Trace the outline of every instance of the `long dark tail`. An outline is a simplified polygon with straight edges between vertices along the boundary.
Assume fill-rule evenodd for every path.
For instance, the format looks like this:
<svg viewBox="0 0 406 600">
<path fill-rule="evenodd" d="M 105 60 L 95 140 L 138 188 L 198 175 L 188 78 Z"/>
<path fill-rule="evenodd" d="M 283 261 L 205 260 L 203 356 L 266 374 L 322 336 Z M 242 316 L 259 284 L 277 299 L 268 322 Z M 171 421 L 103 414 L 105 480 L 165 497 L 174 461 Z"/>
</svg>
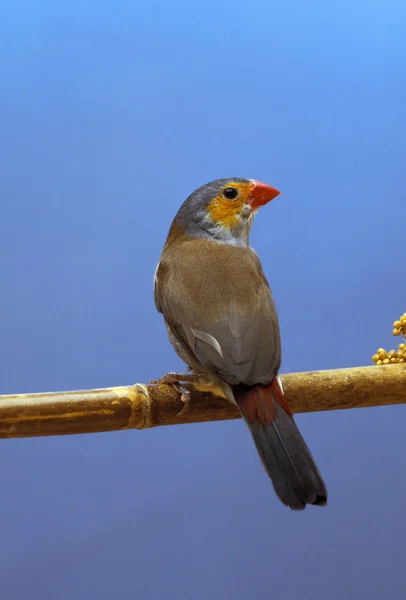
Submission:
<svg viewBox="0 0 406 600">
<path fill-rule="evenodd" d="M 270 385 L 264 386 L 260 385 L 249 388 L 245 386 L 236 386 L 233 391 L 242 416 L 249 427 L 258 452 L 266 471 L 271 479 L 276 493 L 284 504 L 295 510 L 305 509 L 306 504 L 324 506 L 327 502 L 327 490 L 316 464 L 293 418 L 276 376 Z"/>
</svg>

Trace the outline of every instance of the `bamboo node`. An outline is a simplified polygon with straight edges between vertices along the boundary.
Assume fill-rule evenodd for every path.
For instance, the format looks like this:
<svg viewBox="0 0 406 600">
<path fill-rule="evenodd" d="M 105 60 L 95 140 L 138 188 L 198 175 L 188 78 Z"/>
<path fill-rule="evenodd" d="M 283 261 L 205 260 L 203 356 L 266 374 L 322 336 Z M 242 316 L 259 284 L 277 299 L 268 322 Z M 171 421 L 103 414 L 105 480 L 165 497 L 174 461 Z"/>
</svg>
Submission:
<svg viewBox="0 0 406 600">
<path fill-rule="evenodd" d="M 144 414 L 144 423 L 139 429 L 149 428 L 151 425 L 151 400 L 148 388 L 145 384 L 137 383 L 133 385 L 134 391 L 138 391 L 144 398 L 143 406 L 145 407 Z M 135 398 L 131 398 L 131 406 L 132 408 L 128 426 L 129 430 L 135 426 L 137 411 L 139 408 L 140 402 L 137 398 L 138 394 L 135 394 Z"/>
</svg>

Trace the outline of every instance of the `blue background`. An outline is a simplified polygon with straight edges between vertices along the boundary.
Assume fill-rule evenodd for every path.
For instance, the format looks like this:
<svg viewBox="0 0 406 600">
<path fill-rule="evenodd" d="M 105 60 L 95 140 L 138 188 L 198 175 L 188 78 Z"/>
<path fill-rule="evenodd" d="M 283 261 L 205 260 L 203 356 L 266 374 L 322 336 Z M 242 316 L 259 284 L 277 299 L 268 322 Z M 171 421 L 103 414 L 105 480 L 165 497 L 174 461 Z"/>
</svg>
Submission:
<svg viewBox="0 0 406 600">
<path fill-rule="evenodd" d="M 279 308 L 284 350 L 283 372 L 367 365 L 378 346 L 395 347 L 391 324 L 405 309 L 406 8 L 403 1 L 225 1 L 192 3 L 185 0 L 49 1 L 15 0 L 0 7 L 0 275 L 0 394 L 100 387 L 144 382 L 182 366 L 167 340 L 162 320 L 152 302 L 152 277 L 169 225 L 179 205 L 194 188 L 216 177 L 239 176 L 260 179 L 282 189 L 283 195 L 258 214 L 250 239 L 262 260 Z M 329 507 L 294 514 L 279 503 L 257 457 L 249 435 L 240 421 L 79 436 L 1 441 L 0 460 L 0 591 L 5 600 L 33 598 L 64 600 L 115 597 L 208 599 L 274 597 L 278 599 L 404 598 L 406 589 L 404 501 L 406 490 L 405 406 L 297 416 L 298 422 L 329 486 Z"/>
</svg>

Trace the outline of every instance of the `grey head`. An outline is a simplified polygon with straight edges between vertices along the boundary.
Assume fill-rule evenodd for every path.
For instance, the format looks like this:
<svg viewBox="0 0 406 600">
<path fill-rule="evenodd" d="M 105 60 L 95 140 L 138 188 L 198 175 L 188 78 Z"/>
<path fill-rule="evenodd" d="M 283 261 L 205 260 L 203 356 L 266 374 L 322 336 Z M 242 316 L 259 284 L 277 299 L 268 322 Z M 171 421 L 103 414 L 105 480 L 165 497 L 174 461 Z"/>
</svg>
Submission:
<svg viewBox="0 0 406 600">
<path fill-rule="evenodd" d="M 194 191 L 181 206 L 173 221 L 192 237 L 204 237 L 219 242 L 242 246 L 249 246 L 249 234 L 253 219 L 257 209 L 251 205 L 251 192 L 257 182 L 243 178 L 234 177 L 217 179 L 205 184 Z"/>
</svg>

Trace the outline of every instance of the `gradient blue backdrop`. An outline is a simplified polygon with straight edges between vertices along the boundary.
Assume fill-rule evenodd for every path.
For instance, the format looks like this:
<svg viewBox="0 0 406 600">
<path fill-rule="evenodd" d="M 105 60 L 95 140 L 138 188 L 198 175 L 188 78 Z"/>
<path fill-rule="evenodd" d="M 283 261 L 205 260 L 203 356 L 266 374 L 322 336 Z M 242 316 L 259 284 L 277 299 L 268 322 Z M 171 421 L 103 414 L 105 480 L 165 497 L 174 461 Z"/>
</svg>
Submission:
<svg viewBox="0 0 406 600">
<path fill-rule="evenodd" d="M 228 1 L 192 3 L 187 0 L 15 1 L 0 7 L 0 277 L 0 394 L 98 387 L 142 382 L 180 368 L 152 299 L 152 276 L 170 223 L 180 203 L 196 187 L 214 178 L 233 175 L 261 179 L 278 187 L 285 194 L 260 213 L 253 228 L 252 243 L 260 255 L 279 308 L 284 349 L 283 372 L 365 365 L 379 345 L 392 346 L 391 322 L 405 311 L 406 8 L 403 1 Z M 246 599 L 251 598 L 403 599 L 406 593 L 404 500 L 406 492 L 405 406 L 297 416 L 298 421 L 328 483 L 330 506 L 294 514 L 278 503 L 242 421 L 81 436 L 4 441 L 0 443 L 0 589 L 3 600 L 68 600 L 124 598 Z"/>
</svg>

